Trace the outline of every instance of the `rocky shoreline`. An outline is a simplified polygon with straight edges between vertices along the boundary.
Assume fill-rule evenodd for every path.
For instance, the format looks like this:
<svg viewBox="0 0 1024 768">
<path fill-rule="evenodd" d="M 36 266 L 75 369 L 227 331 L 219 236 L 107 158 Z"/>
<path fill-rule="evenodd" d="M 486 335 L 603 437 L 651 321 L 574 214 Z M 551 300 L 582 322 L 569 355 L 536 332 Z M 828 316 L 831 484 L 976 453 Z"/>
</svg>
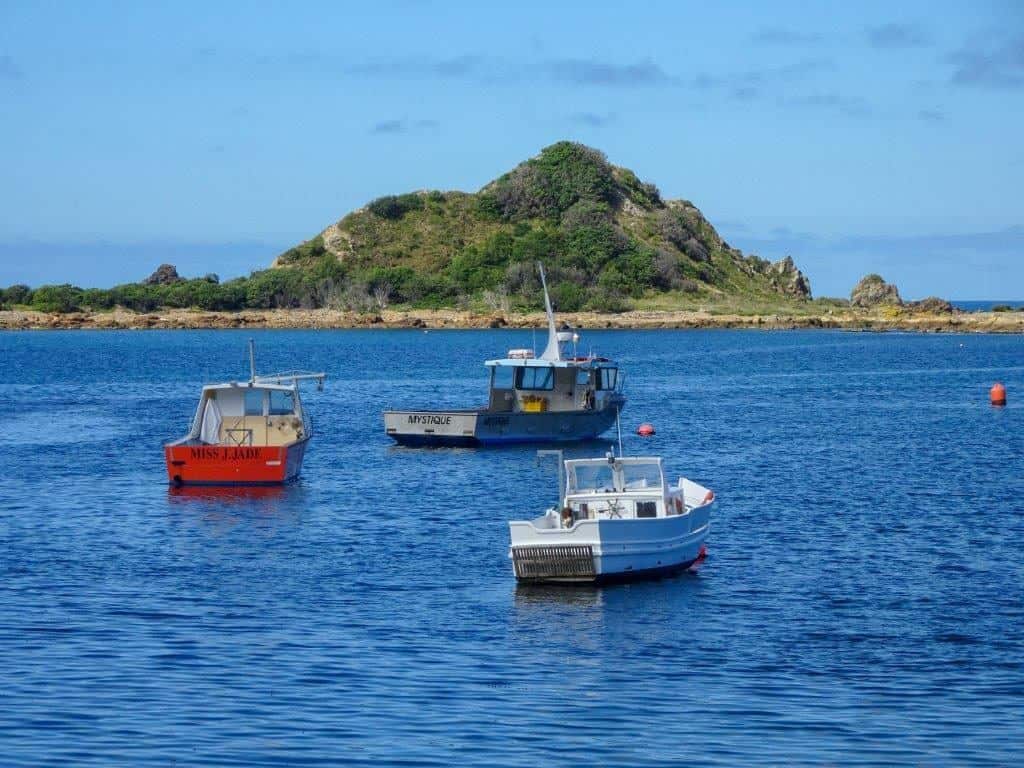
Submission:
<svg viewBox="0 0 1024 768">
<path fill-rule="evenodd" d="M 175 309 L 143 313 L 120 310 L 92 313 L 51 313 L 11 310 L 0 311 L 0 330 L 110 329 L 212 329 L 257 328 L 304 329 L 406 328 L 437 329 L 525 328 L 543 327 L 545 320 L 543 313 L 480 313 L 458 310 L 386 310 L 374 313 L 358 313 L 328 309 L 305 310 L 300 309 L 250 310 L 226 312 Z M 634 311 L 612 314 L 586 312 L 559 314 L 559 321 L 580 328 L 656 329 L 661 328 L 726 328 L 775 330 L 820 328 L 859 331 L 901 331 L 979 333 L 1024 333 L 1024 312 L 971 312 L 933 313 L 916 311 L 868 310 L 851 309 L 815 315 L 791 314 L 754 315 L 716 314 L 700 311 Z"/>
</svg>

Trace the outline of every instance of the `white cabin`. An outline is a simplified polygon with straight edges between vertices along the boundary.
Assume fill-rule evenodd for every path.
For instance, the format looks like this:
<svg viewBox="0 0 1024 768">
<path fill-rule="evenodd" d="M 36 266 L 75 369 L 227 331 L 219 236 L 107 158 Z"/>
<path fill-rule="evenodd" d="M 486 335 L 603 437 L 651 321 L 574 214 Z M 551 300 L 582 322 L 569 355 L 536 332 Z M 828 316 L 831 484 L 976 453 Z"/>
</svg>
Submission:
<svg viewBox="0 0 1024 768">
<path fill-rule="evenodd" d="M 241 446 L 278 446 L 287 445 L 310 436 L 312 431 L 309 419 L 303 410 L 297 384 L 233 383 L 204 385 L 191 430 L 181 444 Z"/>
<path fill-rule="evenodd" d="M 571 525 L 581 520 L 640 519 L 667 517 L 685 513 L 689 506 L 695 506 L 696 498 L 688 506 L 682 479 L 677 487 L 665 483 L 661 458 L 642 457 L 610 458 L 605 459 L 565 460 L 565 482 L 561 505 L 563 519 Z"/>
</svg>

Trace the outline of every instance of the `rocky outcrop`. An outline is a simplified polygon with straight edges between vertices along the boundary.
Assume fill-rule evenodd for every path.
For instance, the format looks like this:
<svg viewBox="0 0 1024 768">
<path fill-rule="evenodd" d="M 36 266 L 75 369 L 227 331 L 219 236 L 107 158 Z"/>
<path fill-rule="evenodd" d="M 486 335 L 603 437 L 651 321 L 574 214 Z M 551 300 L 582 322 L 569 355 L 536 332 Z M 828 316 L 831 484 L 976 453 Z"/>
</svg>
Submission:
<svg viewBox="0 0 1024 768">
<path fill-rule="evenodd" d="M 869 274 L 860 280 L 851 292 L 850 301 L 853 306 L 867 308 L 884 305 L 895 306 L 904 306 L 896 285 L 888 283 L 878 274 Z"/>
<path fill-rule="evenodd" d="M 956 308 L 947 300 L 936 297 L 928 297 L 924 299 L 907 303 L 906 306 L 913 311 L 934 314 L 953 314 Z"/>
<path fill-rule="evenodd" d="M 791 256 L 786 256 L 785 258 L 773 263 L 770 268 L 770 273 L 780 290 L 783 294 L 801 298 L 811 298 L 811 290 L 809 280 L 796 266 Z"/>
<path fill-rule="evenodd" d="M 178 274 L 175 266 L 170 264 L 161 264 L 152 274 L 142 282 L 146 285 L 164 285 L 176 283 L 184 280 Z"/>
</svg>

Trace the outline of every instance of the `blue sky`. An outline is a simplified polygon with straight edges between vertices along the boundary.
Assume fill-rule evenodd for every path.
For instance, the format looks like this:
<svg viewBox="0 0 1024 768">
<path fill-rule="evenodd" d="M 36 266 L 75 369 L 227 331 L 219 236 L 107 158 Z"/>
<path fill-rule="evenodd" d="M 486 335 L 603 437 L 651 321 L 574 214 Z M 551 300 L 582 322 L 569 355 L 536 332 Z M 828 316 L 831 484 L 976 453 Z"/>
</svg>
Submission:
<svg viewBox="0 0 1024 768">
<path fill-rule="evenodd" d="M 860 275 L 876 270 L 897 283 L 907 297 L 1024 298 L 1024 2 L 797 3 L 337 3 L 4 3 L 0 11 L 0 283 L 70 281 L 90 287 L 143 278 L 161 261 L 173 261 L 184 274 L 238 275 L 268 265 L 274 255 L 378 195 L 424 188 L 474 190 L 552 142 L 566 138 L 590 144 L 657 185 L 665 196 L 691 199 L 732 245 L 774 259 L 790 253 L 811 279 L 815 295 L 846 295 Z"/>
</svg>

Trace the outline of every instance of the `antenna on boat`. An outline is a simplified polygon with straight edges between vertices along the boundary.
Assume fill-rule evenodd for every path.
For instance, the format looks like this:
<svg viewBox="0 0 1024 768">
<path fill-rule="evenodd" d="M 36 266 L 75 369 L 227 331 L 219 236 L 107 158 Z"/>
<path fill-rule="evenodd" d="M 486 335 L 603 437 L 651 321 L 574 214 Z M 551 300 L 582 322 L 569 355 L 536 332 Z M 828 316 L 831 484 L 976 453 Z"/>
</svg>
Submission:
<svg viewBox="0 0 1024 768">
<path fill-rule="evenodd" d="M 538 262 L 538 266 L 543 290 L 548 328 L 548 342 L 544 352 L 541 356 L 541 360 L 557 361 L 561 360 L 560 350 L 554 316 L 548 292 L 544 270 L 542 262 Z"/>
<path fill-rule="evenodd" d="M 250 362 L 250 369 L 251 373 L 250 380 L 250 384 L 254 384 L 256 379 L 255 352 L 255 346 L 254 339 L 250 338 L 248 342 Z"/>
</svg>

